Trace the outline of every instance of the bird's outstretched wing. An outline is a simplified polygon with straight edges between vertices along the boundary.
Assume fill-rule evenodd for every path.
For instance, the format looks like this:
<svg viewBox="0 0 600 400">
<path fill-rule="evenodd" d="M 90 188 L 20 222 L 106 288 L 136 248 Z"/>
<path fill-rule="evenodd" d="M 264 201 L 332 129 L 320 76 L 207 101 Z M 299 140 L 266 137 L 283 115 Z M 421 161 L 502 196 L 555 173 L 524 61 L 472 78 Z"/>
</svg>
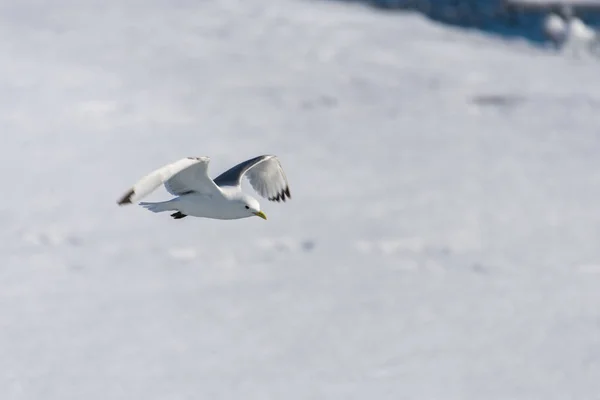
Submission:
<svg viewBox="0 0 600 400">
<path fill-rule="evenodd" d="M 281 165 L 277 157 L 273 155 L 262 155 L 243 162 L 231 168 L 214 179 L 215 184 L 219 186 L 240 186 L 243 175 L 246 175 L 252 187 L 263 197 L 271 201 L 285 201 L 291 197 L 288 181 Z"/>
<path fill-rule="evenodd" d="M 116 202 L 120 205 L 125 205 L 138 201 L 151 193 L 163 184 L 168 192 L 174 195 L 180 195 L 193 192 L 208 194 L 216 193 L 220 190 L 208 175 L 208 166 L 210 161 L 210 157 L 187 157 L 161 167 L 155 170 L 142 178 L 126 193 Z"/>
</svg>

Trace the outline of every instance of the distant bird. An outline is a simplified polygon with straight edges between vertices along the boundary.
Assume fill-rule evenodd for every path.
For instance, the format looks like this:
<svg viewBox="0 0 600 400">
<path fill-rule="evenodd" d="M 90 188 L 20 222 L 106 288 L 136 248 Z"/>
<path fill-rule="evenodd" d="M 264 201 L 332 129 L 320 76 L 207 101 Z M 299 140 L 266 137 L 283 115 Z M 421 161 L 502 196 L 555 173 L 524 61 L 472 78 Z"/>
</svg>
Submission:
<svg viewBox="0 0 600 400">
<path fill-rule="evenodd" d="M 552 41 L 556 48 L 558 48 L 563 44 L 566 39 L 567 29 L 565 20 L 558 15 L 554 13 L 552 13 L 545 18 L 544 25 L 544 31 L 547 37 Z"/>
<path fill-rule="evenodd" d="M 170 200 L 161 202 L 140 203 L 140 205 L 155 213 L 170 211 L 176 211 L 171 215 L 175 220 L 190 216 L 225 220 L 245 218 L 255 216 L 267 219 L 256 199 L 242 192 L 241 187 L 242 178 L 246 175 L 250 184 L 262 197 L 272 201 L 285 201 L 291 197 L 288 181 L 278 158 L 273 155 L 262 155 L 243 162 L 231 168 L 213 180 L 208 175 L 209 157 L 187 157 L 161 167 L 142 178 L 116 202 L 120 205 L 130 204 L 143 198 L 163 184 L 168 192 L 176 197 Z"/>
<path fill-rule="evenodd" d="M 546 35 L 554 43 L 555 47 L 563 50 L 574 55 L 578 55 L 582 52 L 591 52 L 598 42 L 598 35 L 596 31 L 588 26 L 579 18 L 575 14 L 570 5 L 565 5 L 558 10 L 558 13 L 552 13 L 547 16 L 544 21 L 544 31 Z"/>
<path fill-rule="evenodd" d="M 563 51 L 567 52 L 574 56 L 579 56 L 593 53 L 594 48 L 597 44 L 597 35 L 596 31 L 588 26 L 580 19 L 574 16 L 573 16 L 567 21 L 566 40 L 563 45 Z"/>
<path fill-rule="evenodd" d="M 579 40 L 583 43 L 590 43 L 595 40 L 597 35 L 596 31 L 588 26 L 580 19 L 576 17 L 569 20 L 568 27 L 568 38 Z"/>
</svg>

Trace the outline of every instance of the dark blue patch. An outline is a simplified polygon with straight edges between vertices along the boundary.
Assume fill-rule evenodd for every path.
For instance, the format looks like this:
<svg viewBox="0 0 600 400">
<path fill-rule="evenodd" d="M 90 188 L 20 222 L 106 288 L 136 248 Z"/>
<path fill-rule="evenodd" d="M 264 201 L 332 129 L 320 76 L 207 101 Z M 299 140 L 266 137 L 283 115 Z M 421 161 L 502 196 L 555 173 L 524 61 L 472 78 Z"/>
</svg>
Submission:
<svg viewBox="0 0 600 400">
<path fill-rule="evenodd" d="M 443 23 L 458 27 L 480 30 L 490 34 L 505 37 L 524 38 L 535 44 L 543 45 L 547 40 L 543 32 L 543 25 L 544 19 L 548 12 L 557 10 L 550 8 L 521 8 L 508 5 L 507 0 L 365 0 L 329 0 L 334 1 L 362 3 L 391 12 L 408 11 L 417 11 L 437 22 Z M 592 27 L 600 27 L 600 6 L 593 7 L 573 7 L 574 14 Z"/>
</svg>

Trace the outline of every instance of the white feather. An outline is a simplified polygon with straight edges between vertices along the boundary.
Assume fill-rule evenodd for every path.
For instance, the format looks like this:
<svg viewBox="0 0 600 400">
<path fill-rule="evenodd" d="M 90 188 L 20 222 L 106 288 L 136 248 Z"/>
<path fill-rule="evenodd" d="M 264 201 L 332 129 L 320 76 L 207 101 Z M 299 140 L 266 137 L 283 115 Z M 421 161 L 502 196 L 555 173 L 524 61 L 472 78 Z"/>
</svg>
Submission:
<svg viewBox="0 0 600 400">
<path fill-rule="evenodd" d="M 167 191 L 174 195 L 178 195 L 189 192 L 196 192 L 206 194 L 213 193 L 220 190 L 208 176 L 208 165 L 211 159 L 207 157 L 187 157 L 163 166 L 153 171 L 142 178 L 117 202 L 120 204 L 127 204 L 139 201 L 154 191 L 160 186 L 164 184 Z"/>
<path fill-rule="evenodd" d="M 289 189 L 287 179 L 278 158 L 274 156 L 266 156 L 264 160 L 256 164 L 247 171 L 246 175 L 251 186 L 263 197 L 273 200 L 277 200 L 281 199 L 285 201 L 286 195 L 289 197 Z"/>
<path fill-rule="evenodd" d="M 566 35 L 567 29 L 566 22 L 559 16 L 555 14 L 550 14 L 545 20 L 544 26 L 544 30 L 546 35 L 556 42 L 564 40 Z"/>
</svg>

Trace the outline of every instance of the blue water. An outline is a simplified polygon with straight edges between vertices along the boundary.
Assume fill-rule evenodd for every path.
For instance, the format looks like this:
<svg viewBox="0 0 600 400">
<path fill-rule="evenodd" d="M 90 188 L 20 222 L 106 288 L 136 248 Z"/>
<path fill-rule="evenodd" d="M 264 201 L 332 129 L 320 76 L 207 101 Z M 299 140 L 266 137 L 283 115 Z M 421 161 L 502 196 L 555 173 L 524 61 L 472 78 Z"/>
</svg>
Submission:
<svg viewBox="0 0 600 400">
<path fill-rule="evenodd" d="M 543 21 L 547 11 L 538 10 L 516 11 L 507 10 L 503 0 L 431 0 L 427 1 L 421 0 L 335 0 L 333 1 L 359 2 L 367 4 L 377 8 L 397 12 L 404 10 L 420 11 L 425 15 L 435 21 L 461 27 L 481 30 L 491 34 L 507 37 L 523 38 L 535 43 L 541 44 L 547 41 L 542 31 Z M 600 26 L 600 10 L 579 10 L 575 9 L 576 15 L 588 24 L 594 27 Z M 429 4 L 429 7 L 424 7 L 423 4 Z"/>
</svg>

